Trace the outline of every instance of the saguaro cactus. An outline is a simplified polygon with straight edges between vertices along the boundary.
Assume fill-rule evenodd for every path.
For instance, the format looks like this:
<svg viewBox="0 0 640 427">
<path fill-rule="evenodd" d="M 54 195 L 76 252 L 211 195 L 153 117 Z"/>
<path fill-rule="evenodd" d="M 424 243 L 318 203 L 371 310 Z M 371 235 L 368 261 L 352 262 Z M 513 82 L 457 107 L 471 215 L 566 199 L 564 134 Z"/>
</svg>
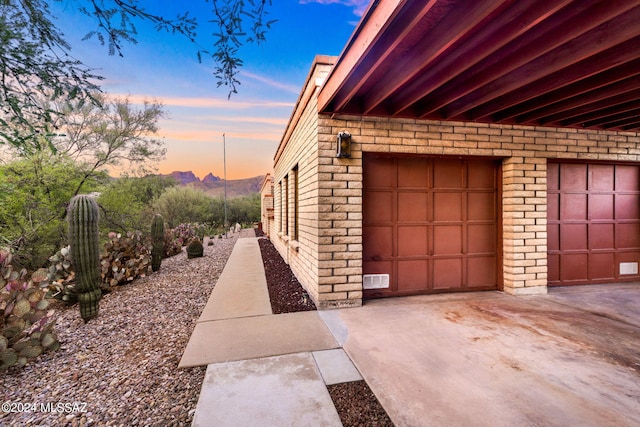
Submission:
<svg viewBox="0 0 640 427">
<path fill-rule="evenodd" d="M 153 218 L 151 226 L 152 246 L 152 270 L 155 272 L 159 270 L 161 266 L 162 259 L 164 252 L 164 222 L 163 217 L 159 214 L 155 214 Z"/>
<path fill-rule="evenodd" d="M 100 278 L 100 259 L 98 226 L 99 214 L 98 205 L 94 198 L 88 195 L 77 195 L 71 200 L 69 208 L 69 236 L 71 251 L 71 255 L 75 269 L 75 275 L 76 288 L 81 316 L 85 323 L 98 316 L 99 304 L 101 293 L 99 286 Z"/>
</svg>

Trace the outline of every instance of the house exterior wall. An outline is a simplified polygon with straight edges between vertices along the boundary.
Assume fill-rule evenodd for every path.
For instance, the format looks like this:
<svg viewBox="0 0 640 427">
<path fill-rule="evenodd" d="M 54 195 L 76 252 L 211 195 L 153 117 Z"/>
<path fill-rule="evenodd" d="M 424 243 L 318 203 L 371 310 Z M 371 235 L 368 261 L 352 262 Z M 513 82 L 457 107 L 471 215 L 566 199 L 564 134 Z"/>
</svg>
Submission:
<svg viewBox="0 0 640 427">
<path fill-rule="evenodd" d="M 297 163 L 300 170 L 299 193 L 305 197 L 300 212 L 304 222 L 297 241 L 298 252 L 292 257 L 292 243 L 281 237 L 276 245 L 282 254 L 288 253 L 292 269 L 321 308 L 356 306 L 362 304 L 362 152 L 401 153 L 440 156 L 474 156 L 502 158 L 501 207 L 502 243 L 502 285 L 505 292 L 518 295 L 546 293 L 547 286 L 547 159 L 569 159 L 590 161 L 640 162 L 640 136 L 636 133 L 455 122 L 447 122 L 353 116 L 331 117 L 314 113 L 315 102 L 312 98 L 305 111 L 305 121 L 300 121 L 292 134 L 300 136 L 289 140 L 276 164 L 276 183 Z M 351 158 L 335 158 L 335 138 L 340 131 L 348 131 L 352 136 Z M 280 202 L 276 192 L 276 205 Z"/>
<path fill-rule="evenodd" d="M 349 259 L 348 268 L 332 267 L 330 276 L 344 280 L 335 280 L 332 291 L 334 296 L 348 300 L 353 296 L 357 298 L 362 276 L 361 264 L 362 256 L 362 152 L 410 153 L 443 156 L 477 156 L 502 158 L 502 236 L 503 268 L 502 275 L 504 291 L 513 294 L 528 294 L 545 293 L 547 286 L 547 159 L 571 159 L 589 161 L 640 161 L 640 136 L 633 132 L 618 132 L 454 122 L 445 122 L 348 116 L 332 118 L 321 115 L 318 130 L 319 136 L 320 158 L 333 161 L 332 166 L 319 168 L 321 189 L 331 189 L 333 198 L 325 200 L 324 211 L 346 213 L 347 217 L 332 219 L 331 233 L 336 236 L 330 245 L 320 246 L 319 251 L 331 253 L 333 259 Z M 352 157 L 348 159 L 334 159 L 333 140 L 341 130 L 352 134 Z M 329 268 L 320 267 L 320 271 L 329 274 Z"/>
<path fill-rule="evenodd" d="M 271 236 L 273 231 L 272 232 L 274 217 L 274 205 L 273 201 L 274 193 L 274 187 L 272 175 L 267 174 L 263 182 L 260 193 L 261 197 L 261 216 L 262 230 L 266 236 Z"/>
<path fill-rule="evenodd" d="M 318 61 L 313 67 L 291 119 L 295 124 L 285 136 L 287 143 L 282 144 L 275 157 L 274 170 L 274 224 L 272 228 L 271 241 L 319 308 L 324 306 L 325 288 L 318 286 L 321 273 L 318 266 L 327 261 L 324 254 L 320 253 L 319 247 L 326 244 L 329 240 L 318 232 L 321 223 L 319 210 L 324 197 L 318 183 L 322 179 L 318 166 L 327 159 L 320 160 L 318 146 L 318 133 L 317 94 L 322 79 L 329 71 L 331 64 Z"/>
</svg>

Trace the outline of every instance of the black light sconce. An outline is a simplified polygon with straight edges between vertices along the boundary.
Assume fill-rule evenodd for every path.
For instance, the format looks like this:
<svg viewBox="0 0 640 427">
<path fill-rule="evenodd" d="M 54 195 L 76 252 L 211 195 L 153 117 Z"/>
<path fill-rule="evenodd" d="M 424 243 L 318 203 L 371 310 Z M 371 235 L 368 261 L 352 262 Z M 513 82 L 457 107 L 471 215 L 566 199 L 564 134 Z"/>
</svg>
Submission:
<svg viewBox="0 0 640 427">
<path fill-rule="evenodd" d="M 351 134 L 345 131 L 338 133 L 336 141 L 336 157 L 341 158 L 351 158 Z"/>
</svg>

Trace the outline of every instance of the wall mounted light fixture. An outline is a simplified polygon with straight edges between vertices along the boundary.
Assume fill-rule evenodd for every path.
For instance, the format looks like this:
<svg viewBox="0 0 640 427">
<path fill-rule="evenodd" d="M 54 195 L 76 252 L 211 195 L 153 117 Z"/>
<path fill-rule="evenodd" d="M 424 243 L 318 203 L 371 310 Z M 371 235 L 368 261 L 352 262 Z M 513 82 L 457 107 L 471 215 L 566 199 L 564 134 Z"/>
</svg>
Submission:
<svg viewBox="0 0 640 427">
<path fill-rule="evenodd" d="M 351 134 L 345 131 L 338 133 L 336 141 L 336 157 L 341 158 L 351 158 Z"/>
</svg>

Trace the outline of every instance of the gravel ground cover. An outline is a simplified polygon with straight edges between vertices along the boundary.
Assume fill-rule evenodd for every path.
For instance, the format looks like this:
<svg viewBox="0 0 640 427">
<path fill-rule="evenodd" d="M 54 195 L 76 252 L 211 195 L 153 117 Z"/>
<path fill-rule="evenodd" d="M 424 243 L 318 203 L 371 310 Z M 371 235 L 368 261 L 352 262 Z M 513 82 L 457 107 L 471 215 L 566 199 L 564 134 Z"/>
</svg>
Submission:
<svg viewBox="0 0 640 427">
<path fill-rule="evenodd" d="M 76 307 L 60 307 L 55 328 L 62 345 L 59 351 L 43 355 L 24 368 L 0 375 L 0 403 L 11 403 L 0 412 L 0 426 L 40 425 L 45 426 L 132 426 L 136 425 L 163 426 L 183 426 L 191 423 L 207 367 L 178 369 L 178 363 L 198 319 L 238 237 L 254 237 L 254 231 L 249 229 L 230 235 L 228 239 L 216 239 L 213 246 L 204 246 L 205 257 L 188 260 L 185 252 L 163 261 L 160 271 L 116 289 L 101 300 L 99 317 L 84 325 Z"/>
<path fill-rule="evenodd" d="M 185 252 L 163 261 L 160 271 L 116 289 L 101 300 L 99 317 L 85 324 L 80 318 L 77 306 L 59 306 L 56 330 L 62 345 L 60 351 L 45 354 L 22 369 L 14 369 L 0 376 L 0 403 L 4 404 L 0 416 L 0 426 L 183 426 L 191 424 L 207 367 L 183 369 L 177 367 L 188 340 L 238 237 L 254 237 L 254 230 L 246 229 L 225 239 L 216 239 L 213 246 L 204 245 L 205 257 L 188 260 Z M 268 239 L 259 239 L 273 311 L 280 313 L 317 309 Z M 393 425 L 364 380 L 327 387 L 344 426 L 389 426 Z"/>
<path fill-rule="evenodd" d="M 273 313 L 276 314 L 316 310 L 316 306 L 282 258 L 270 241 L 266 239 L 257 239 L 261 250 L 271 305 Z"/>
<path fill-rule="evenodd" d="M 342 424 L 346 427 L 366 426 L 377 427 L 394 427 L 393 423 L 365 381 L 350 382 L 337 384 L 327 386 L 330 395 L 338 411 Z"/>
</svg>

